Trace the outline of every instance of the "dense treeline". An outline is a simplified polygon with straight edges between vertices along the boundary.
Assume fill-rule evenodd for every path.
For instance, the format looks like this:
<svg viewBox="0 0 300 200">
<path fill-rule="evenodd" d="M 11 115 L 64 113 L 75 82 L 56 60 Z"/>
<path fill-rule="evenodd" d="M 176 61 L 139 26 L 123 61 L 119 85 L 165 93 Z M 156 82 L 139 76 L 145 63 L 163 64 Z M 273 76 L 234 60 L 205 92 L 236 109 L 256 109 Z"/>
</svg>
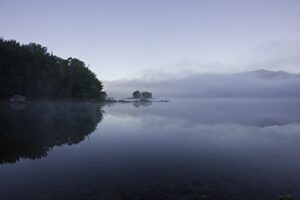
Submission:
<svg viewBox="0 0 300 200">
<path fill-rule="evenodd" d="M 101 99 L 106 94 L 102 91 L 103 87 L 102 84 L 93 72 L 89 70 L 83 62 L 75 58 L 62 59 L 47 52 L 47 48 L 35 43 L 31 43 L 26 45 L 22 45 L 14 40 L 5 40 L 0 38 L 0 98 L 8 98 L 15 94 L 23 95 L 28 98 L 55 98 L 90 99 Z"/>
</svg>

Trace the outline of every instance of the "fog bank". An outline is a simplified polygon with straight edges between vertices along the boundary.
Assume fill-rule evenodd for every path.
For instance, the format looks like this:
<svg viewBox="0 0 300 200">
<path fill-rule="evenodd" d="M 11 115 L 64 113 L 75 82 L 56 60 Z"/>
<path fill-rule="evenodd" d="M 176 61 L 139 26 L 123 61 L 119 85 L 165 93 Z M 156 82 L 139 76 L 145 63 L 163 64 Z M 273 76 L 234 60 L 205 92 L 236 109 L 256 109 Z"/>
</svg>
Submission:
<svg viewBox="0 0 300 200">
<path fill-rule="evenodd" d="M 288 73 L 283 71 L 276 71 L 258 70 L 249 72 L 230 74 L 194 74 L 185 76 L 178 78 L 171 77 L 163 79 L 149 79 L 121 80 L 113 81 L 105 83 L 105 89 L 108 93 L 109 96 L 116 97 L 129 97 L 134 90 L 148 90 L 152 92 L 155 97 L 165 97 L 172 98 L 176 97 L 197 98 L 296 98 L 300 97 L 300 93 L 299 89 L 300 85 L 300 75 Z"/>
</svg>

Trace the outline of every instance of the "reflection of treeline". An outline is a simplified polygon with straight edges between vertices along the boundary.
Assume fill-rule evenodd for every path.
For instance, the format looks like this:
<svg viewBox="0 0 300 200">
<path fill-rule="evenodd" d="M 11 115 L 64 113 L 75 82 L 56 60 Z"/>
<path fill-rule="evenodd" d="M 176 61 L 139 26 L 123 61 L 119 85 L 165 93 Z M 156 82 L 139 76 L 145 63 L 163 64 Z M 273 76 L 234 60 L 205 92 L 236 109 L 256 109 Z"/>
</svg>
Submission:
<svg viewBox="0 0 300 200">
<path fill-rule="evenodd" d="M 47 51 L 47 48 L 35 43 L 31 43 L 27 45 L 21 45 L 13 40 L 7 41 L 0 38 L 0 98 L 8 98 L 15 94 L 19 94 L 31 98 L 55 98 L 100 99 L 105 95 L 102 91 L 103 86 L 94 73 L 87 68 L 83 61 L 73 58 L 63 59 L 53 55 Z"/>
<path fill-rule="evenodd" d="M 0 105 L 0 163 L 13 163 L 23 158 L 28 159 L 38 159 L 47 155 L 47 152 L 55 146 L 59 146 L 65 144 L 76 144 L 84 140 L 86 136 L 93 132 L 98 124 L 102 119 L 101 107 L 95 104 L 87 103 L 36 103 L 34 104 L 23 105 L 13 104 L 10 106 L 6 105 Z"/>
</svg>

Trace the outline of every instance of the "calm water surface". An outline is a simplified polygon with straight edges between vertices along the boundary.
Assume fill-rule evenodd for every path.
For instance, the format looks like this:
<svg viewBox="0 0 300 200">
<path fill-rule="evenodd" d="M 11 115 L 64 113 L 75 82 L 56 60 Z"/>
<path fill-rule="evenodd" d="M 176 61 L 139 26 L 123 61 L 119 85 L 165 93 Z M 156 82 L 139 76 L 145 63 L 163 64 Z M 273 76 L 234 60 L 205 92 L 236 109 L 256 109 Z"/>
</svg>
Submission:
<svg viewBox="0 0 300 200">
<path fill-rule="evenodd" d="M 113 104 L 102 106 L 96 104 L 80 103 L 53 102 L 17 104 L 0 104 L 0 200 L 9 200 L 78 199 L 117 200 L 163 200 L 226 199 L 230 200 L 243 199 L 249 200 L 278 199 L 279 195 L 290 194 L 296 199 L 300 198 L 300 100 L 218 99 L 173 99 L 169 103 L 123 104 Z"/>
</svg>

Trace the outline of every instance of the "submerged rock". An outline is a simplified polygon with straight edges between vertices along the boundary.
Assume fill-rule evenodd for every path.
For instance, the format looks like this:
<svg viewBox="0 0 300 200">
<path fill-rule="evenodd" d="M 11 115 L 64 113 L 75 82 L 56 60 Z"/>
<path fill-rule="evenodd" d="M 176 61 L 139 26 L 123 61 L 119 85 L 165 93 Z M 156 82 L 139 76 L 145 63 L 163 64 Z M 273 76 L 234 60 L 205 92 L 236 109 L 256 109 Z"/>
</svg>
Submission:
<svg viewBox="0 0 300 200">
<path fill-rule="evenodd" d="M 24 96 L 20 95 L 13 95 L 10 99 L 11 102 L 22 102 L 26 101 L 26 98 Z"/>
<path fill-rule="evenodd" d="M 279 197 L 279 200 L 294 200 L 294 198 L 293 198 L 289 195 L 283 195 Z"/>
</svg>

